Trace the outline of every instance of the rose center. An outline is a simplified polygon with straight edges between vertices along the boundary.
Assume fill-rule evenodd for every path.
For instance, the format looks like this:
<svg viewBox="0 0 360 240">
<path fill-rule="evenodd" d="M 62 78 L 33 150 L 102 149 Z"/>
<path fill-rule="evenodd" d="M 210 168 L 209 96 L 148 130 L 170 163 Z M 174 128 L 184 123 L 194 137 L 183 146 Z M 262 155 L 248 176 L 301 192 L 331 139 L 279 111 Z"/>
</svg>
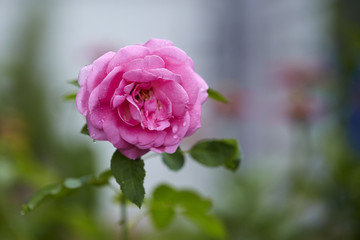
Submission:
<svg viewBox="0 0 360 240">
<path fill-rule="evenodd" d="M 146 100 L 150 99 L 152 95 L 152 90 L 150 89 L 141 89 L 139 93 L 136 97 L 136 98 L 140 98 L 145 101 Z"/>
</svg>

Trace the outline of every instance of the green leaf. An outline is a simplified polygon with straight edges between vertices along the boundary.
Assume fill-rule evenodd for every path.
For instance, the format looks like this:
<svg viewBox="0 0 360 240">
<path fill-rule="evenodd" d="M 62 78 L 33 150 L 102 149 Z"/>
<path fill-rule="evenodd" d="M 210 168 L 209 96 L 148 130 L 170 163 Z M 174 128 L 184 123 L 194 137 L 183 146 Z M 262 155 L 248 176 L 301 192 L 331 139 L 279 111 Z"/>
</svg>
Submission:
<svg viewBox="0 0 360 240">
<path fill-rule="evenodd" d="M 78 82 L 78 79 L 75 79 L 68 81 L 68 83 L 77 87 L 81 87 L 80 86 Z"/>
<path fill-rule="evenodd" d="M 25 214 L 31 211 L 37 207 L 43 202 L 48 199 L 55 198 L 68 195 L 72 192 L 72 190 L 81 188 L 82 187 L 86 184 L 90 182 L 91 178 L 90 176 L 84 176 L 80 178 L 69 178 L 60 183 L 50 185 L 45 187 L 36 193 L 26 205 L 25 203 L 22 207 L 22 214 Z"/>
<path fill-rule="evenodd" d="M 93 178 L 91 181 L 91 185 L 92 184 L 96 186 L 103 186 L 108 184 L 110 179 L 113 175 L 111 170 L 109 169 L 107 170 L 106 170 L 101 173 L 100 174 L 97 178 Z"/>
<path fill-rule="evenodd" d="M 180 148 L 179 146 L 176 151 L 172 154 L 166 153 L 162 153 L 162 159 L 164 163 L 170 170 L 177 171 L 181 169 L 183 167 L 185 160 L 183 153 Z"/>
<path fill-rule="evenodd" d="M 167 185 L 160 185 L 155 190 L 154 189 L 152 202 L 150 208 L 150 213 L 151 219 L 152 219 L 155 226 L 159 229 L 163 229 L 169 225 L 173 219 L 175 215 L 175 211 L 174 207 L 175 207 L 176 192 L 174 189 Z"/>
<path fill-rule="evenodd" d="M 76 99 L 77 93 L 76 92 L 74 93 L 69 93 L 65 95 L 64 95 L 63 99 L 65 100 L 72 101 Z"/>
<path fill-rule="evenodd" d="M 189 151 L 192 158 L 202 164 L 206 166 L 213 167 L 224 165 L 227 161 L 232 161 L 237 150 L 237 146 L 235 146 L 231 143 L 226 140 L 220 140 L 214 139 L 216 140 L 204 140 L 200 141 L 193 146 Z"/>
<path fill-rule="evenodd" d="M 196 225 L 206 233 L 210 236 L 219 239 L 224 239 L 226 235 L 225 227 L 224 226 L 222 222 L 214 216 L 213 216 L 209 214 L 200 214 L 196 212 L 186 212 L 184 215 Z"/>
<path fill-rule="evenodd" d="M 89 133 L 88 128 L 86 123 L 82 128 L 80 132 L 81 133 L 85 135 L 88 135 L 89 137 Z"/>
<path fill-rule="evenodd" d="M 179 206 L 185 210 L 190 212 L 205 213 L 211 209 L 212 203 L 209 199 L 204 198 L 194 191 L 190 190 L 182 190 L 177 193 L 176 200 L 176 202 Z"/>
<path fill-rule="evenodd" d="M 144 164 L 143 160 L 139 159 L 133 160 L 128 158 L 122 154 L 117 150 L 116 150 L 112 157 L 111 162 L 111 169 L 114 176 L 116 180 L 119 184 L 122 191 L 126 198 L 135 204 L 136 204 L 140 209 L 144 199 L 145 192 L 143 184 L 145 175 Z"/>
<path fill-rule="evenodd" d="M 68 178 L 63 182 L 63 186 L 68 189 L 76 189 L 81 187 L 85 184 L 89 183 L 91 179 L 91 176 L 83 176 L 85 177 L 77 178 Z"/>
<path fill-rule="evenodd" d="M 232 145 L 234 148 L 233 154 L 231 158 L 228 159 L 225 163 L 225 168 L 226 168 L 232 171 L 236 171 L 240 165 L 242 158 L 242 154 L 239 148 L 237 141 L 234 139 L 225 139 L 222 141 L 224 141 L 230 145 Z"/>
<path fill-rule="evenodd" d="M 154 190 L 153 195 L 153 200 L 157 202 L 160 202 L 169 204 L 173 205 L 174 204 L 173 200 L 177 197 L 177 193 L 176 190 L 169 186 L 165 184 L 161 184 Z"/>
<path fill-rule="evenodd" d="M 175 215 L 175 211 L 174 208 L 161 206 L 162 207 L 156 207 L 156 206 L 152 208 L 150 212 L 151 219 L 152 219 L 155 226 L 159 229 L 163 229 L 167 227 L 172 221 L 173 220 Z"/>
<path fill-rule="evenodd" d="M 48 200 L 56 198 L 63 197 L 68 195 L 74 191 L 80 189 L 86 185 L 102 186 L 108 183 L 109 179 L 112 175 L 110 169 L 100 174 L 100 176 L 98 177 L 91 176 L 89 175 L 78 178 L 68 178 L 63 181 L 59 183 L 49 185 L 40 190 L 30 199 L 28 203 L 24 204 L 22 207 L 22 214 L 25 214 L 31 211 L 40 205 Z"/>
<path fill-rule="evenodd" d="M 62 183 L 57 183 L 59 184 L 53 184 L 45 187 L 36 193 L 30 200 L 27 204 L 23 204 L 22 209 L 22 213 L 23 215 L 26 214 L 34 209 L 38 206 L 47 198 L 58 195 L 61 192 L 62 188 Z"/>
<path fill-rule="evenodd" d="M 162 229 L 168 226 L 177 214 L 182 214 L 199 227 L 210 236 L 217 238 L 223 238 L 225 235 L 225 229 L 219 220 L 215 217 L 209 214 L 211 206 L 211 201 L 205 198 L 204 198 L 194 191 L 185 189 L 183 190 L 177 190 L 163 183 L 154 190 L 150 207 L 151 218 L 154 224 L 157 228 Z"/>
<path fill-rule="evenodd" d="M 217 91 L 213 89 L 209 88 L 207 91 L 209 97 L 215 100 L 219 101 L 223 103 L 228 103 L 231 102 L 220 93 Z"/>
<path fill-rule="evenodd" d="M 238 146 L 238 142 L 234 139 L 215 139 L 213 140 L 203 140 L 198 142 L 191 148 L 189 152 L 192 158 L 202 164 L 209 167 L 223 166 L 229 170 L 233 171 L 237 170 L 240 164 L 242 156 Z"/>
</svg>

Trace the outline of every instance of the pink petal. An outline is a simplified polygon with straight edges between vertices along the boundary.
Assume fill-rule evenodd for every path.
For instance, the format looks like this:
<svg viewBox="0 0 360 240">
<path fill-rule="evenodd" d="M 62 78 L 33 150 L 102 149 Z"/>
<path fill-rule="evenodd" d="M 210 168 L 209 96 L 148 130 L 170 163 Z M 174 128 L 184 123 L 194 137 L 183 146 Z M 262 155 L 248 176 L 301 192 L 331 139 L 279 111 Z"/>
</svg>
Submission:
<svg viewBox="0 0 360 240">
<path fill-rule="evenodd" d="M 176 74 L 164 68 L 159 68 L 157 69 L 151 69 L 147 71 L 147 72 L 151 73 L 156 76 L 157 76 L 158 79 L 168 80 L 172 80 L 178 82 L 182 81 L 181 80 L 181 76 L 178 74 Z"/>
<path fill-rule="evenodd" d="M 180 74 L 182 78 L 181 84 L 187 93 L 189 97 L 189 104 L 190 108 L 197 100 L 199 95 L 200 94 L 204 95 L 205 93 L 207 98 L 207 94 L 206 91 L 208 88 L 207 84 L 205 83 L 203 79 L 190 68 L 186 67 L 182 67 L 176 66 L 178 67 L 171 67 L 171 71 L 175 73 Z"/>
<path fill-rule="evenodd" d="M 183 118 L 175 118 L 170 122 L 171 130 L 168 130 L 167 133 L 166 137 L 165 137 L 163 146 L 172 146 L 180 143 L 183 138 L 184 138 L 189 128 L 190 121 L 190 117 L 188 112 L 187 111 Z"/>
<path fill-rule="evenodd" d="M 173 43 L 170 41 L 162 39 L 151 39 L 147 41 L 143 46 L 144 46 L 148 48 L 153 51 L 158 49 L 161 48 L 169 46 L 173 46 Z"/>
<path fill-rule="evenodd" d="M 116 89 L 115 94 L 122 95 L 127 92 L 124 91 L 126 90 L 124 89 L 128 90 L 128 85 L 133 84 L 131 83 L 129 84 L 128 82 L 123 79 L 122 79 L 119 84 L 119 87 Z M 131 92 L 131 89 L 130 90 Z"/>
<path fill-rule="evenodd" d="M 140 123 L 136 120 L 132 117 L 132 113 L 130 109 L 131 104 L 127 103 L 129 102 L 124 102 L 118 109 L 118 113 L 120 117 L 123 121 L 125 123 L 131 126 L 134 126 Z"/>
<path fill-rule="evenodd" d="M 186 136 L 189 136 L 196 132 L 195 131 L 201 127 L 201 110 L 202 110 L 201 106 L 206 100 L 208 96 L 207 92 L 208 86 L 205 82 L 200 76 L 195 73 L 196 78 L 199 83 L 200 83 L 200 87 L 197 99 L 196 101 L 189 111 L 190 117 L 190 124 L 187 134 L 186 132 Z"/>
<path fill-rule="evenodd" d="M 143 107 L 144 111 L 151 112 L 155 112 L 158 106 L 156 99 L 152 97 L 152 98 L 145 101 Z"/>
<path fill-rule="evenodd" d="M 166 63 L 166 68 L 168 68 L 168 66 L 172 65 L 179 66 L 177 65 L 191 67 L 189 68 L 194 69 L 194 64 L 191 58 L 182 50 L 174 46 L 170 46 L 162 48 L 161 48 L 153 52 L 155 53 L 152 54 L 160 56 Z"/>
<path fill-rule="evenodd" d="M 104 79 L 91 93 L 89 97 L 89 109 L 91 112 L 95 108 L 100 104 L 106 103 L 110 102 L 110 101 L 113 96 L 116 89 L 119 85 L 121 79 L 122 71 L 122 67 L 115 67 Z"/>
<path fill-rule="evenodd" d="M 92 125 L 96 128 L 101 129 L 103 129 L 103 125 L 105 121 L 112 113 L 112 111 L 108 105 L 100 105 L 100 106 L 94 109 L 88 114 L 87 119 L 88 126 L 91 125 Z"/>
<path fill-rule="evenodd" d="M 135 102 L 129 102 L 132 104 L 129 104 L 129 107 L 131 115 L 133 119 L 139 122 L 141 122 L 141 116 L 140 111 L 137 105 L 135 104 L 133 103 Z"/>
<path fill-rule="evenodd" d="M 122 96 L 118 95 L 114 95 L 111 101 L 112 105 L 111 103 L 112 109 L 114 109 L 120 106 L 125 100 L 126 99 L 125 96 L 121 95 Z"/>
<path fill-rule="evenodd" d="M 170 101 L 172 105 L 172 115 L 177 116 L 182 116 L 187 110 L 189 99 L 187 93 L 181 85 L 175 82 L 171 81 L 159 81 L 154 84 L 155 93 L 156 92 L 162 92 Z"/>
<path fill-rule="evenodd" d="M 106 120 L 103 125 L 103 128 L 107 138 L 117 149 L 129 149 L 134 147 L 133 145 L 127 142 L 121 137 L 120 130 L 122 128 L 122 124 L 119 119 L 118 115 L 116 113 L 112 112 L 113 113 L 109 114 Z"/>
<path fill-rule="evenodd" d="M 89 124 L 87 125 L 89 132 L 89 136 L 95 140 L 107 140 L 107 137 L 103 129 L 96 128 L 93 124 Z M 90 117 L 87 117 L 87 122 L 90 122 Z"/>
<path fill-rule="evenodd" d="M 149 152 L 149 149 L 140 149 L 134 146 L 133 148 L 127 149 L 119 149 L 120 152 L 124 155 L 130 159 L 132 159 L 134 160 L 142 156 L 148 152 Z"/>
<path fill-rule="evenodd" d="M 137 70 L 131 70 L 123 74 L 123 79 L 124 79 L 129 82 L 149 82 L 157 80 L 158 78 L 157 76 L 147 71 L 139 69 L 135 69 Z"/>
<path fill-rule="evenodd" d="M 124 126 L 119 129 L 119 131 L 123 139 L 131 144 L 135 145 L 140 148 L 143 149 L 148 149 L 152 146 L 158 144 L 156 143 L 161 142 L 163 143 L 166 132 L 162 131 L 152 131 L 145 129 L 144 130 L 140 125 L 132 127 Z"/>
<path fill-rule="evenodd" d="M 161 153 L 164 152 L 164 146 L 160 146 L 162 147 L 151 147 L 150 150 L 157 153 Z"/>
<path fill-rule="evenodd" d="M 171 154 L 175 152 L 179 146 L 181 144 L 179 143 L 177 144 L 176 144 L 172 146 L 166 146 L 164 149 L 164 151 Z"/>
<path fill-rule="evenodd" d="M 193 105 L 192 109 L 189 110 L 190 118 L 190 124 L 187 132 L 185 136 L 189 136 L 195 133 L 201 126 L 201 104 L 198 102 Z"/>
<path fill-rule="evenodd" d="M 155 90 L 155 94 L 154 94 L 161 107 L 159 110 L 158 119 L 161 120 L 169 119 L 172 115 L 172 104 L 169 98 L 168 97 L 168 92 L 158 91 Z"/>
<path fill-rule="evenodd" d="M 127 85 L 124 87 L 124 93 L 129 94 L 130 94 L 131 91 L 134 87 L 135 83 L 131 83 Z"/>
<path fill-rule="evenodd" d="M 114 52 L 108 52 L 97 59 L 91 64 L 92 68 L 91 72 L 88 76 L 86 82 L 87 88 L 90 93 L 105 77 L 107 73 L 105 71 L 108 66 L 109 61 L 112 59 L 115 54 Z"/>
<path fill-rule="evenodd" d="M 134 101 L 134 100 L 131 96 L 127 96 L 126 101 L 127 99 L 127 104 L 128 104 L 131 117 L 133 119 L 137 121 L 137 123 L 141 122 L 141 115 L 139 107 Z"/>
<path fill-rule="evenodd" d="M 169 127 L 170 126 L 170 122 L 168 120 L 165 120 L 161 121 L 157 121 L 157 126 L 155 130 L 160 131 L 161 131 Z"/>
<path fill-rule="evenodd" d="M 131 159 L 136 159 L 140 157 L 149 151 L 148 149 L 140 149 L 134 145 L 130 144 L 123 139 L 122 139 L 119 131 L 121 128 L 121 124 L 117 116 L 114 112 L 110 112 L 112 113 L 108 115 L 103 124 L 103 130 L 102 134 L 104 134 L 105 135 L 100 135 L 101 131 L 95 128 L 91 127 L 90 128 L 88 124 L 90 135 L 94 135 L 92 137 L 96 135 L 96 140 L 107 140 L 113 144 L 115 148 L 116 148 L 123 154 L 127 157 Z M 100 134 L 98 135 L 95 134 Z"/>
<path fill-rule="evenodd" d="M 135 59 L 128 63 L 124 66 L 125 71 L 133 70 L 138 69 L 146 70 L 150 69 L 159 68 L 163 68 L 165 67 L 165 63 L 163 59 L 161 57 L 154 55 L 149 55 L 142 59 Z"/>
<path fill-rule="evenodd" d="M 155 151 L 153 152 L 159 153 L 166 152 L 170 154 L 174 153 L 179 146 L 180 144 L 180 142 L 176 144 L 171 146 L 165 146 L 157 147 L 153 147 L 149 150 Z"/>
<path fill-rule="evenodd" d="M 150 53 L 149 49 L 140 45 L 131 45 L 123 48 L 118 51 L 110 61 L 106 71 L 107 71 L 108 74 L 114 68 L 117 66 L 121 66 L 135 59 L 139 58 L 143 58 Z"/>
<path fill-rule="evenodd" d="M 90 65 L 83 67 L 80 71 L 80 72 L 78 76 L 78 82 L 81 87 L 85 85 L 86 83 L 86 81 L 89 75 L 92 71 L 93 66 L 91 65 Z"/>
<path fill-rule="evenodd" d="M 196 73 L 195 72 L 195 76 L 196 80 L 200 83 L 200 88 L 197 101 L 201 104 L 203 104 L 206 100 L 208 97 L 207 91 L 209 87 L 206 82 L 205 82 L 201 76 Z"/>
<path fill-rule="evenodd" d="M 88 113 L 88 105 L 89 93 L 86 89 L 85 87 L 81 87 L 77 94 L 76 99 L 76 106 L 78 110 L 82 115 L 86 116 Z"/>
</svg>

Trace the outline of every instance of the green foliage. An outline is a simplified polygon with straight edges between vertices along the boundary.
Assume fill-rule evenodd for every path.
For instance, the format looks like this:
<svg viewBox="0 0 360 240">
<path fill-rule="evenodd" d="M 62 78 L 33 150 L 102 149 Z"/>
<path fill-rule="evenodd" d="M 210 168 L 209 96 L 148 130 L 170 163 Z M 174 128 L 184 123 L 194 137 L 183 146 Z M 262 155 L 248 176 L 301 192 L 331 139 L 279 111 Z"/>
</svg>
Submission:
<svg viewBox="0 0 360 240">
<path fill-rule="evenodd" d="M 170 187 L 166 185 L 160 185 L 154 190 L 153 194 L 152 203 L 150 207 L 150 212 L 153 222 L 157 228 L 162 229 L 166 227 L 170 224 L 174 217 L 175 213 L 174 205 L 174 201 L 176 198 L 176 191 Z"/>
<path fill-rule="evenodd" d="M 117 150 L 116 150 L 112 157 L 111 162 L 111 169 L 114 176 L 117 182 L 119 183 L 121 190 L 125 197 L 140 208 L 144 200 L 145 190 L 143 185 L 145 174 L 144 164 L 143 160 L 139 159 L 133 160 L 128 158 L 122 154 Z"/>
<path fill-rule="evenodd" d="M 213 89 L 209 88 L 207 91 L 209 97 L 220 102 L 224 103 L 228 103 L 231 102 L 220 93 L 217 91 Z"/>
<path fill-rule="evenodd" d="M 75 79 L 68 81 L 68 83 L 77 87 L 80 88 L 80 86 L 78 82 L 78 79 Z"/>
<path fill-rule="evenodd" d="M 37 207 L 45 198 L 52 196 L 58 196 L 61 191 L 63 186 L 62 182 L 61 184 L 56 184 L 50 185 L 44 188 L 37 193 L 28 203 L 23 205 L 22 208 L 22 214 L 25 214 L 31 211 Z"/>
<path fill-rule="evenodd" d="M 63 98 L 64 100 L 69 101 L 74 101 L 76 99 L 77 93 L 78 92 L 73 92 L 71 93 L 65 94 Z M 72 80 L 68 81 L 68 83 L 75 86 L 79 88 L 80 86 L 77 79 Z"/>
<path fill-rule="evenodd" d="M 1 167 L 0 190 L 0 240 L 44 240 L 85 239 L 89 240 L 102 239 L 111 239 L 108 225 L 100 221 L 96 215 L 97 201 L 92 188 L 87 191 L 78 191 L 65 199 L 49 201 L 33 212 L 24 216 L 19 214 L 22 204 L 30 199 L 32 193 L 41 188 L 44 184 L 58 182 L 66 176 L 72 176 L 77 177 L 94 172 L 95 162 L 94 154 L 88 146 L 74 140 L 71 136 L 64 141 L 58 131 L 59 115 L 63 115 L 60 109 L 55 118 L 53 106 L 57 105 L 58 99 L 57 92 L 45 87 L 44 83 L 54 76 L 48 72 L 49 68 L 43 61 L 46 36 L 42 34 L 48 32 L 45 30 L 50 5 L 44 4 L 40 7 L 36 4 L 27 4 L 23 9 L 20 20 L 9 22 L 9 27 L 14 30 L 11 42 L 7 41 L 2 42 L 9 48 L 8 55 L 4 52 L 0 57 L 0 163 Z"/>
<path fill-rule="evenodd" d="M 80 132 L 81 133 L 85 135 L 88 135 L 89 137 L 89 133 L 88 128 L 86 123 L 82 128 Z"/>
<path fill-rule="evenodd" d="M 97 178 L 92 178 L 91 180 L 91 184 L 95 186 L 103 186 L 109 184 L 109 180 L 112 176 L 113 177 L 112 171 L 109 169 L 110 170 L 106 170 L 101 173 L 100 174 Z"/>
<path fill-rule="evenodd" d="M 236 171 L 238 168 L 241 162 L 242 158 L 242 153 L 239 148 L 239 146 L 236 140 L 234 139 L 224 139 L 223 141 L 227 143 L 228 145 L 233 147 L 233 155 L 226 160 L 224 165 L 225 167 L 226 168 L 232 171 Z"/>
<path fill-rule="evenodd" d="M 162 153 L 162 159 L 164 164 L 170 169 L 174 171 L 178 171 L 179 170 L 183 167 L 185 160 L 184 155 L 180 148 L 178 148 L 175 153 L 171 154 L 167 153 Z"/>
<path fill-rule="evenodd" d="M 89 176 L 85 176 L 78 178 L 68 178 L 63 181 L 59 183 L 50 185 L 45 187 L 39 191 L 32 197 L 28 203 L 22 206 L 22 214 L 26 214 L 34 209 L 47 200 L 66 196 L 73 192 L 72 190 L 77 190 L 87 185 L 102 186 L 108 183 L 109 180 L 112 175 L 110 169 L 101 173 L 99 177 Z"/>
<path fill-rule="evenodd" d="M 235 139 L 214 139 L 210 140 L 203 140 L 198 142 L 188 151 L 193 159 L 205 166 L 210 167 L 214 167 L 223 166 L 227 169 L 232 171 L 236 171 L 241 163 L 242 155 L 237 142 Z M 165 165 L 170 169 L 176 171 L 180 170 L 183 166 L 185 161 L 184 153 L 179 147 L 175 153 L 171 154 L 167 153 L 162 153 L 162 159 Z"/>
<path fill-rule="evenodd" d="M 204 140 L 200 141 L 193 146 L 189 151 L 192 158 L 203 165 L 210 167 L 224 166 L 228 169 L 233 171 L 237 170 L 238 167 L 241 161 L 241 154 L 236 140 L 232 139 L 215 139 L 213 140 Z"/>
<path fill-rule="evenodd" d="M 210 236 L 219 239 L 223 239 L 226 235 L 225 228 L 223 224 L 219 219 L 212 215 L 203 213 L 195 212 L 187 212 L 186 211 L 185 216 L 201 229 L 204 232 Z"/>
<path fill-rule="evenodd" d="M 73 101 L 76 99 L 77 93 L 76 92 L 74 93 L 69 93 L 65 95 L 64 96 L 63 98 L 64 100 Z"/>
<path fill-rule="evenodd" d="M 203 232 L 212 237 L 221 239 L 225 237 L 225 230 L 223 224 L 216 217 L 209 213 L 211 206 L 210 200 L 204 198 L 195 192 L 190 190 L 177 190 L 167 185 L 163 184 L 154 189 L 152 200 L 150 206 L 150 212 L 151 218 L 155 226 L 159 229 L 163 229 L 169 226 L 176 215 L 182 215 L 199 227 Z"/>
</svg>

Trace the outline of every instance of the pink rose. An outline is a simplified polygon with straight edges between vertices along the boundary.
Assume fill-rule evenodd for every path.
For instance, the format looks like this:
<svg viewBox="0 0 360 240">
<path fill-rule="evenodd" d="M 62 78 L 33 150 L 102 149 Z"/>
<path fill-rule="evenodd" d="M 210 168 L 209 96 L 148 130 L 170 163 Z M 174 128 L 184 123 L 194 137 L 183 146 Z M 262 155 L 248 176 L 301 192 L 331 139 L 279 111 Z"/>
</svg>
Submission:
<svg viewBox="0 0 360 240">
<path fill-rule="evenodd" d="M 136 159 L 151 150 L 159 153 L 164 152 L 171 153 L 175 152 L 181 141 L 185 137 L 193 134 L 201 125 L 200 121 L 201 115 L 201 105 L 207 98 L 207 92 L 208 86 L 205 82 L 194 70 L 193 61 L 185 52 L 174 46 L 172 42 L 160 39 L 152 39 L 144 44 L 124 47 L 117 52 L 108 52 L 80 71 L 78 81 L 81 87 L 76 98 L 76 104 L 80 113 L 86 117 L 90 137 L 96 140 L 108 140 L 123 154 L 129 158 Z"/>
</svg>

